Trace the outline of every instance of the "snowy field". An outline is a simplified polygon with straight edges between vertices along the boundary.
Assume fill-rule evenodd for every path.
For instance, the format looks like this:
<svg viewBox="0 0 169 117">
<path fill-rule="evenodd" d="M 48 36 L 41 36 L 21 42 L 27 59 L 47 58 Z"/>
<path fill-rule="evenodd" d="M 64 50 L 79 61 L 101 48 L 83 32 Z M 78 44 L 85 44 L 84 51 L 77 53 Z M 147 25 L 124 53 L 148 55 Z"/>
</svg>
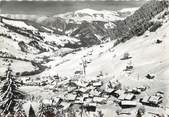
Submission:
<svg viewBox="0 0 169 117">
<path fill-rule="evenodd" d="M 13 71 L 15 75 L 17 72 L 23 73 L 21 72 L 29 71 L 27 72 L 32 71 L 36 69 L 31 63 L 32 62 L 27 62 L 23 61 L 10 59 L 0 58 L 0 76 L 5 76 L 5 71 L 7 70 L 7 66 L 10 64 L 11 64 L 11 68 Z"/>
<path fill-rule="evenodd" d="M 39 77 L 43 78 L 44 77 L 48 77 L 53 76 L 57 74 L 63 78 L 64 77 L 70 78 L 74 77 L 76 71 L 83 71 L 82 60 L 87 60 L 86 74 L 83 80 L 89 81 L 99 79 L 106 83 L 112 80 L 118 80 L 122 85 L 122 89 L 128 88 L 132 88 L 139 87 L 143 86 L 148 87 L 146 91 L 137 96 L 137 101 L 142 97 L 149 96 L 153 95 L 155 92 L 160 91 L 165 92 L 162 106 L 164 108 L 168 108 L 169 104 L 169 100 L 168 99 L 169 95 L 168 91 L 169 87 L 168 79 L 169 69 L 169 55 L 168 51 L 169 41 L 168 39 L 169 35 L 168 31 L 169 29 L 169 23 L 167 22 L 160 28 L 155 32 L 150 32 L 148 31 L 143 35 L 139 37 L 134 37 L 128 41 L 124 43 L 122 43 L 115 47 L 112 46 L 114 42 L 110 42 L 105 44 L 95 46 L 88 48 L 83 48 L 79 51 L 71 53 L 63 57 L 52 57 L 53 60 L 46 64 L 45 64 L 50 69 L 46 69 L 43 73 L 33 76 L 32 79 Z M 58 97 L 64 95 L 66 92 L 53 93 L 49 88 L 54 86 L 47 85 L 46 87 L 22 87 L 21 89 L 26 91 L 32 94 L 41 94 L 37 95 L 48 99 L 54 96 Z M 107 103 L 108 104 L 98 106 L 98 110 L 102 110 L 107 117 L 112 116 L 117 116 L 115 111 L 119 110 L 119 106 L 113 103 L 114 98 L 112 96 Z M 160 113 L 163 112 L 161 108 L 153 108 L 145 105 L 146 110 L 150 113 L 155 111 Z M 126 60 L 121 60 L 125 52 L 129 53 L 131 58 Z M 147 79 L 145 76 L 148 74 L 154 74 L 156 78 L 152 79 Z M 132 65 L 133 69 L 130 71 L 125 71 L 126 65 Z M 119 117 L 131 117 L 135 115 L 119 115 Z M 136 112 L 137 108 L 130 109 L 130 111 L 134 113 Z M 157 38 L 163 41 L 159 44 L 156 43 Z M 97 76 L 102 71 L 103 76 L 98 78 Z"/>
<path fill-rule="evenodd" d="M 140 108 L 144 106 L 145 112 L 144 117 L 155 117 L 159 115 L 168 114 L 169 116 L 169 76 L 168 78 L 169 70 L 169 14 L 160 19 L 159 17 L 162 13 L 151 19 L 155 22 L 161 21 L 163 25 L 153 32 L 147 30 L 142 36 L 135 36 L 125 42 L 122 42 L 115 46 L 116 40 L 111 41 L 97 45 L 93 45 L 88 47 L 83 47 L 82 40 L 62 34 L 63 35 L 55 34 L 53 29 L 48 28 L 44 26 L 44 29 L 48 30 L 48 32 L 43 32 L 31 25 L 19 20 L 3 19 L 0 23 L 0 76 L 5 76 L 5 72 L 8 68 L 9 74 L 11 73 L 10 69 L 12 69 L 14 75 L 20 83 L 19 89 L 27 94 L 25 101 L 38 103 L 36 106 L 40 103 L 56 107 L 55 109 L 67 110 L 71 108 L 79 111 L 92 105 L 91 108 L 96 106 L 96 112 L 102 112 L 105 117 L 136 117 L 136 114 Z M 101 11 L 97 11 L 90 9 L 77 10 L 78 11 L 60 15 L 59 16 L 68 20 L 72 19 L 79 23 L 85 20 L 91 22 L 97 20 L 101 22 L 109 21 L 104 26 L 109 26 L 115 29 L 116 25 L 108 20 L 122 20 L 117 13 L 103 10 Z M 81 113 L 81 117 L 102 117 L 101 115 L 97 116 L 95 112 L 85 112 L 87 111 Z M 117 11 L 122 13 L 133 12 L 139 8 L 128 9 Z M 26 75 L 20 75 L 24 72 L 27 72 Z M 12 79 L 7 82 L 11 85 Z M 75 45 L 79 47 L 70 47 Z M 125 108 L 126 104 L 129 108 Z"/>
</svg>

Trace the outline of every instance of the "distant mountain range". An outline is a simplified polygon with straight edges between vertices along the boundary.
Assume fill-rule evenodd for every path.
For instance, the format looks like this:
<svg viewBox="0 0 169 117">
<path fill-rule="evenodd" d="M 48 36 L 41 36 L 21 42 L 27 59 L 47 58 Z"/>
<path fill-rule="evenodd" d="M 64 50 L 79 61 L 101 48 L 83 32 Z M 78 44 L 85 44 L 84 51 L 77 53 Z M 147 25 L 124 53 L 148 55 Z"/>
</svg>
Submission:
<svg viewBox="0 0 169 117">
<path fill-rule="evenodd" d="M 123 20 L 125 17 L 131 15 L 137 8 L 130 8 L 132 9 L 127 8 L 129 9 L 124 9 L 117 11 L 109 11 L 105 10 L 99 11 L 90 9 L 86 9 L 78 10 L 74 12 L 70 12 L 62 14 L 51 16 L 50 17 L 46 16 L 41 16 L 31 15 L 11 14 L 1 14 L 1 16 L 2 16 L 15 19 L 21 19 L 31 21 L 32 23 L 35 22 L 51 29 L 57 34 L 70 36 L 73 37 L 80 39 L 83 45 L 88 46 L 95 44 L 103 43 L 101 42 L 109 37 L 109 29 L 114 28 L 114 23 L 112 22 L 115 22 L 119 20 Z"/>
</svg>

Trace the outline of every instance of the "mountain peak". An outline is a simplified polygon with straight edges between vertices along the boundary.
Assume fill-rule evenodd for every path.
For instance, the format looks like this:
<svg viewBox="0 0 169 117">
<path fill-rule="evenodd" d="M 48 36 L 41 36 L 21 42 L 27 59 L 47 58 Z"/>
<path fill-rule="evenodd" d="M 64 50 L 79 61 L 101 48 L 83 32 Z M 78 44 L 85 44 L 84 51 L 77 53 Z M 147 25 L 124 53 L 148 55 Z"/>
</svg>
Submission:
<svg viewBox="0 0 169 117">
<path fill-rule="evenodd" d="M 122 19 L 118 13 L 119 12 L 114 11 L 102 10 L 95 10 L 87 8 L 85 9 L 78 10 L 74 12 L 71 12 L 63 14 L 55 15 L 55 17 L 60 17 L 69 21 L 69 20 L 73 20 L 77 22 L 88 21 L 88 22 L 97 21 L 102 21 L 106 22 L 111 21 L 122 20 Z"/>
</svg>

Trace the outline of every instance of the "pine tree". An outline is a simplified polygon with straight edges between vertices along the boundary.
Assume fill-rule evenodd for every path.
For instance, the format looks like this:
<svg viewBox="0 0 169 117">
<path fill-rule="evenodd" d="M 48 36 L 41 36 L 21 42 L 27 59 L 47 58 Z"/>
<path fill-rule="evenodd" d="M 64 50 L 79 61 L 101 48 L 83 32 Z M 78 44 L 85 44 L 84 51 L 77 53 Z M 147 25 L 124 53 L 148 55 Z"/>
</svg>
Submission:
<svg viewBox="0 0 169 117">
<path fill-rule="evenodd" d="M 5 112 L 5 114 L 10 112 L 14 112 L 14 108 L 19 100 L 24 98 L 25 96 L 26 95 L 22 92 L 18 90 L 18 86 L 19 86 L 15 79 L 12 75 L 12 70 L 10 70 L 9 67 L 6 73 L 6 80 L 1 89 L 1 94 L 0 107 L 3 111 L 4 114 Z"/>
<path fill-rule="evenodd" d="M 39 108 L 38 117 L 45 117 L 44 112 L 45 112 L 44 105 L 42 102 Z"/>
<path fill-rule="evenodd" d="M 144 115 L 145 111 L 145 110 L 144 106 L 141 106 L 138 110 L 136 117 L 142 117 Z"/>
<path fill-rule="evenodd" d="M 35 112 L 32 106 L 33 105 L 30 105 L 29 116 L 30 117 L 36 117 Z"/>
<path fill-rule="evenodd" d="M 46 105 L 45 105 L 42 103 L 39 108 L 38 117 L 55 117 L 55 111 L 54 107 Z"/>
<path fill-rule="evenodd" d="M 26 114 L 23 109 L 23 101 L 19 101 L 16 105 L 14 111 L 15 109 L 14 117 L 26 117 Z"/>
</svg>

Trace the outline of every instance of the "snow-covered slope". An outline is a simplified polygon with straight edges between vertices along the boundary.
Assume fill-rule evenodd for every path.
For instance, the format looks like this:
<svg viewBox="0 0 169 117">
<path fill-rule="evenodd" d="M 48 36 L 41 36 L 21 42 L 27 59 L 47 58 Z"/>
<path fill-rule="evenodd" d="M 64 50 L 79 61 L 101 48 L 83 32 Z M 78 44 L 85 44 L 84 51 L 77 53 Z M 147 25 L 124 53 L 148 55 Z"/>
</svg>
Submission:
<svg viewBox="0 0 169 117">
<path fill-rule="evenodd" d="M 133 8 L 124 8 L 118 11 L 119 12 L 123 13 L 130 12 L 130 14 L 133 14 L 137 9 L 138 11 L 139 7 L 135 7 Z"/>
<path fill-rule="evenodd" d="M 36 30 L 37 32 L 37 29 L 32 26 L 27 25 L 26 23 L 22 21 L 11 20 L 7 19 L 9 20 L 5 19 L 2 19 L 2 22 L 9 25 L 20 28 L 23 28 L 29 30 Z"/>
<path fill-rule="evenodd" d="M 70 37 L 63 35 L 57 35 L 49 33 L 40 33 L 41 36 L 44 37 L 44 41 L 47 43 L 52 43 L 58 46 L 64 47 L 65 46 L 69 44 L 70 44 L 70 48 L 72 44 L 73 47 L 73 45 L 80 46 L 80 41 L 78 39 L 71 37 Z"/>
<path fill-rule="evenodd" d="M 0 17 L 1 18 L 0 27 L 0 61 L 2 61 L 0 65 L 2 69 L 1 68 L 0 76 L 4 76 L 6 70 L 9 63 L 10 64 L 14 65 L 18 68 L 11 67 L 13 68 L 15 73 L 20 71 L 21 73 L 25 71 L 29 72 L 39 70 L 43 70 L 39 67 L 45 68 L 41 66 L 41 64 L 49 61 L 48 57 L 52 55 L 58 56 L 58 52 L 59 48 L 69 47 L 70 49 L 73 48 L 77 48 L 81 44 L 78 39 L 77 39 L 63 35 L 59 35 L 55 34 L 47 28 L 43 26 L 41 27 L 44 29 L 49 31 L 45 32 L 42 32 L 41 29 L 37 28 L 39 25 L 34 26 L 35 24 L 31 25 L 32 23 L 27 24 L 27 22 L 26 21 L 10 19 L 8 18 Z M 26 64 L 24 65 L 28 67 L 25 67 L 20 64 Z M 23 66 L 26 69 L 22 69 Z"/>
<path fill-rule="evenodd" d="M 169 82 L 168 84 L 169 78 L 168 76 L 169 72 L 169 22 L 169 12 L 167 2 L 156 2 L 152 1 L 142 7 L 129 17 L 115 25 L 111 22 L 108 26 L 114 31 L 115 37 L 127 36 L 130 36 L 125 40 L 120 40 L 118 44 L 114 47 L 115 40 L 109 42 L 104 44 L 100 44 L 100 37 L 106 35 L 101 33 L 108 31 L 101 28 L 106 25 L 103 23 L 93 22 L 95 23 L 88 22 L 84 22 L 80 25 L 76 26 L 75 30 L 70 34 L 72 37 L 68 37 L 64 35 L 60 35 L 52 34 L 55 32 L 48 33 L 39 31 L 37 32 L 29 28 L 26 24 L 21 27 L 14 25 L 4 23 L 0 23 L 0 32 L 2 39 L 0 42 L 0 50 L 14 56 L 24 57 L 26 59 L 32 58 L 31 60 L 43 62 L 42 64 L 48 68 L 39 73 L 31 75 L 31 83 L 36 83 L 36 79 L 39 79 L 39 82 L 45 81 L 46 82 L 50 82 L 52 78 L 54 79 L 57 75 L 60 76 L 57 83 L 67 82 L 69 81 L 64 79 L 73 79 L 94 80 L 99 79 L 105 83 L 109 81 L 119 81 L 122 85 L 122 89 L 141 87 L 146 87 L 146 91 L 141 93 L 136 100 L 146 96 L 154 95 L 158 91 L 164 92 L 164 98 L 162 104 L 163 108 L 153 108 L 161 110 L 169 106 Z M 51 87 L 53 88 L 55 84 L 50 83 L 45 87 L 22 87 L 22 89 L 34 95 L 39 95 L 50 98 L 53 96 L 58 96 L 56 92 L 51 92 L 54 90 L 48 90 L 47 88 Z M 117 116 L 115 110 L 119 107 L 113 107 L 109 105 L 99 105 L 105 116 Z M 67 48 L 62 48 L 67 44 L 77 44 L 79 41 L 75 38 L 71 38 L 76 36 L 82 42 L 87 43 L 91 43 L 93 46 L 78 48 L 78 50 Z M 38 68 L 29 62 L 23 63 L 17 60 L 12 67 L 19 66 L 29 70 L 36 69 Z M 8 62 L 0 59 L 0 66 L 4 67 Z M 147 74 L 154 74 L 154 79 L 145 78 Z M 126 53 L 130 53 L 128 59 L 122 59 Z M 152 108 L 145 106 L 146 110 L 153 110 Z M 63 26 L 63 30 L 67 26 L 64 21 Z M 42 47 L 48 50 L 42 51 Z M 20 66 L 22 64 L 26 64 L 26 66 Z M 86 74 L 81 74 L 84 70 Z M 131 117 L 131 115 L 126 115 L 126 117 Z M 26 37 L 25 33 L 30 35 Z M 2 71 L 7 68 L 1 68 Z M 161 25 L 157 25 L 159 21 Z M 115 103 L 111 99 L 111 103 Z M 62 23 L 62 20 L 57 21 Z M 99 43 L 97 45 L 93 45 L 93 44 Z M 153 23 L 149 26 L 152 21 Z"/>
<path fill-rule="evenodd" d="M 166 0 L 150 0 L 142 6 L 131 15 L 125 18 L 124 20 L 115 22 L 116 28 L 115 28 L 111 30 L 111 34 L 112 38 L 122 38 L 123 41 L 127 40 L 136 35 L 137 36 L 141 35 L 153 25 L 155 24 L 149 21 L 165 9 L 169 7 L 169 2 Z"/>
<path fill-rule="evenodd" d="M 71 21 L 72 20 L 78 23 L 78 22 L 81 23 L 82 21 L 86 21 L 90 22 L 95 21 L 102 21 L 107 22 L 111 21 L 122 20 L 117 12 L 113 11 L 103 10 L 99 11 L 91 9 L 84 9 L 80 10 L 76 10 L 78 11 L 62 14 L 54 16 L 56 17 L 60 17 L 68 21 Z"/>
<path fill-rule="evenodd" d="M 104 40 L 107 39 L 109 34 L 110 34 L 108 30 L 112 29 L 115 27 L 114 22 L 124 19 L 124 16 L 122 19 L 119 13 L 121 12 L 104 10 L 100 10 L 100 11 L 86 8 L 86 9 L 79 10 L 72 12 L 70 12 L 53 16 L 47 17 L 49 16 L 42 16 L 36 17 L 33 15 L 27 15 L 29 16 L 23 15 L 15 15 L 6 14 L 2 14 L 2 16 L 12 17 L 17 18 L 24 19 L 37 22 L 38 23 L 46 27 L 51 30 L 51 28 L 53 32 L 57 34 L 72 36 L 72 37 L 77 38 L 81 41 L 83 46 L 90 46 L 94 44 L 98 44 L 102 41 L 106 41 Z M 20 23 L 16 24 L 16 20 L 14 24 L 14 21 L 12 24 L 16 26 Z M 44 30 L 47 30 L 43 27 L 40 27 Z M 25 28 L 29 29 L 31 25 L 28 27 Z M 5 23 L 11 23 L 9 21 Z M 20 26 L 22 26 L 25 24 L 21 24 Z"/>
<path fill-rule="evenodd" d="M 143 35 L 138 37 L 134 37 L 124 43 L 119 44 L 115 47 L 112 46 L 114 42 L 110 42 L 105 44 L 94 46 L 90 48 L 85 48 L 78 52 L 70 54 L 61 58 L 57 57 L 47 64 L 52 69 L 48 69 L 38 76 L 53 76 L 57 74 L 61 76 L 70 78 L 74 76 L 76 71 L 80 71 L 83 70 L 82 59 L 87 61 L 86 73 L 85 78 L 88 79 L 98 79 L 97 75 L 101 72 L 103 73 L 103 77 L 98 77 L 104 81 L 111 80 L 119 80 L 123 85 L 123 87 L 136 87 L 144 85 L 151 87 L 147 91 L 149 95 L 154 93 L 157 91 L 162 91 L 166 92 L 165 94 L 164 105 L 167 106 L 169 105 L 169 101 L 167 97 L 169 96 L 168 90 L 169 88 L 168 78 L 169 70 L 169 39 L 168 41 L 169 35 L 169 16 L 166 16 L 163 20 L 163 26 L 159 28 L 154 32 L 146 31 Z M 121 60 L 125 52 L 129 52 L 131 58 L 126 60 Z M 155 80 L 148 80 L 145 76 L 148 74 L 155 74 Z M 125 71 L 126 66 L 133 66 L 133 69 L 129 71 Z M 158 39 L 162 41 L 161 43 L 156 43 Z M 156 21 L 156 18 L 152 19 Z"/>
<path fill-rule="evenodd" d="M 138 7 L 133 7 L 131 8 L 124 8 L 120 10 L 117 11 L 121 17 L 125 17 L 124 18 L 131 15 L 137 10 L 140 8 Z"/>
</svg>

